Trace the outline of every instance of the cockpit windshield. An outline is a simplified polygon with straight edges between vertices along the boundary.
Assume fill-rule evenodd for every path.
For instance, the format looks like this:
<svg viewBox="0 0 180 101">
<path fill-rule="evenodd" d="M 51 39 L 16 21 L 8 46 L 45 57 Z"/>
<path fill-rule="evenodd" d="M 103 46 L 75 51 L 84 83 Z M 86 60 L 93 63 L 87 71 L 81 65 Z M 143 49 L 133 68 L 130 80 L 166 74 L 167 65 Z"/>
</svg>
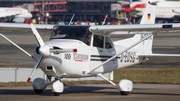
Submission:
<svg viewBox="0 0 180 101">
<path fill-rule="evenodd" d="M 50 40 L 55 39 L 74 39 L 79 40 L 85 42 L 85 41 L 90 33 L 92 32 L 89 31 L 89 27 L 91 26 L 55 26 L 52 34 Z"/>
</svg>

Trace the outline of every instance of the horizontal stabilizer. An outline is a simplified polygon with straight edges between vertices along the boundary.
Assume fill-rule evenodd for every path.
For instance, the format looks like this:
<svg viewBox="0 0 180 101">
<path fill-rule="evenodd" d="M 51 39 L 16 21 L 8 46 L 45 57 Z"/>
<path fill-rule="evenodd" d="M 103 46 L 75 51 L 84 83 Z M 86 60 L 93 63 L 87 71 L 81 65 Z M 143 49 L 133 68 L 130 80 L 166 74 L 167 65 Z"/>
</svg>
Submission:
<svg viewBox="0 0 180 101">
<path fill-rule="evenodd" d="M 141 61 L 142 61 L 146 58 L 148 58 L 151 62 L 158 63 L 169 63 L 176 62 L 180 62 L 180 54 L 140 54 L 138 55 L 140 60 Z"/>
</svg>

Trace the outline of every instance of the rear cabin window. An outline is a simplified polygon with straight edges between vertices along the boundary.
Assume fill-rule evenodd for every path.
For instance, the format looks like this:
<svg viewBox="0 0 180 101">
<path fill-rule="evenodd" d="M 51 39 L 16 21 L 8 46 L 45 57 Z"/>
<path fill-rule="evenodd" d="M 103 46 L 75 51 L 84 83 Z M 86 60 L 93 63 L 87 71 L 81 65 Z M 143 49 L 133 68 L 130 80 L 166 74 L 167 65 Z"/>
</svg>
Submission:
<svg viewBox="0 0 180 101">
<path fill-rule="evenodd" d="M 109 49 L 113 47 L 109 37 L 106 37 L 105 42 L 105 49 Z"/>
</svg>

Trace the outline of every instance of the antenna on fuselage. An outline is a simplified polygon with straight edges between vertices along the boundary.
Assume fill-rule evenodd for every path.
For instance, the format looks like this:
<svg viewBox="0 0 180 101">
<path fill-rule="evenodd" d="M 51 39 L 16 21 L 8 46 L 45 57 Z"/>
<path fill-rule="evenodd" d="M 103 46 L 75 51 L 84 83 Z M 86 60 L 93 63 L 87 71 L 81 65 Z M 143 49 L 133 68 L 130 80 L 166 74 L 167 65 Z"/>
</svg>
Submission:
<svg viewBox="0 0 180 101">
<path fill-rule="evenodd" d="M 108 16 L 108 13 L 105 17 L 103 22 L 102 25 L 104 25 L 106 20 Z"/>
<path fill-rule="evenodd" d="M 70 25 L 75 15 L 74 13 L 68 25 Z"/>
</svg>

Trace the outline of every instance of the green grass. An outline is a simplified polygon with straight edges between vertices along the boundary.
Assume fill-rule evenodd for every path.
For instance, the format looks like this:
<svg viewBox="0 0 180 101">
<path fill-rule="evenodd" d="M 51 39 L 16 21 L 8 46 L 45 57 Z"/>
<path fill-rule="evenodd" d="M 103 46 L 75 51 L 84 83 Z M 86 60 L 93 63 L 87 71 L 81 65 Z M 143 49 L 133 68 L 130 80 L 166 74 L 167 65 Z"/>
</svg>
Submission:
<svg viewBox="0 0 180 101">
<path fill-rule="evenodd" d="M 124 69 L 120 69 L 114 72 L 114 82 L 119 82 L 119 80 L 124 79 L 128 79 L 132 81 L 134 82 L 132 83 L 146 83 L 155 84 L 153 83 L 160 84 L 180 84 L 180 68 L 122 68 Z"/>
<path fill-rule="evenodd" d="M 121 69 L 114 71 L 114 82 L 117 83 L 121 80 L 124 79 L 128 79 L 132 81 L 136 84 L 180 84 L 180 68 L 125 68 Z M 62 81 L 67 85 L 74 85 L 91 84 L 108 84 L 108 82 L 103 80 L 104 81 L 90 80 L 86 80 L 84 81 Z M 10 82 L 8 83 L 0 83 L 0 87 L 4 87 L 21 86 L 32 86 L 32 82 Z"/>
<path fill-rule="evenodd" d="M 32 82 L 14 82 L 2 83 L 1 81 L 0 86 L 1 87 L 11 87 L 24 86 L 32 86 Z"/>
</svg>

